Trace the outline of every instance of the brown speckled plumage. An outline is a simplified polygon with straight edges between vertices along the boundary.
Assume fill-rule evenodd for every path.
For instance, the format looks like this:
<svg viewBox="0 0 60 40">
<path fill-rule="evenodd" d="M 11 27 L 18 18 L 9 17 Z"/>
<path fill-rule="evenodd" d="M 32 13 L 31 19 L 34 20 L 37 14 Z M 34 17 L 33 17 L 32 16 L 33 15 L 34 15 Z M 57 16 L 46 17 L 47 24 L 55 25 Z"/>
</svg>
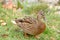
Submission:
<svg viewBox="0 0 60 40">
<path fill-rule="evenodd" d="M 30 17 L 26 17 L 22 19 L 17 19 L 15 20 L 18 26 L 23 29 L 24 32 L 31 35 L 38 35 L 44 31 L 46 27 L 45 23 L 41 21 L 42 16 L 44 19 L 44 15 L 41 14 L 43 14 L 42 11 L 39 11 L 37 14 L 37 18 Z"/>
</svg>

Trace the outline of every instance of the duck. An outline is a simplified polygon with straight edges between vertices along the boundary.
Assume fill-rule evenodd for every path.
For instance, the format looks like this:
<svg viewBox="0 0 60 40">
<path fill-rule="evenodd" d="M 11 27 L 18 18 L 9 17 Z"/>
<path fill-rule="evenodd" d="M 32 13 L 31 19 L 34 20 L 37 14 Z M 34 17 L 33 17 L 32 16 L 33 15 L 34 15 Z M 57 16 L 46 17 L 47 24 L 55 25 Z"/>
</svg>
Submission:
<svg viewBox="0 0 60 40">
<path fill-rule="evenodd" d="M 24 34 L 24 36 L 26 36 L 27 38 L 28 34 L 30 35 L 34 35 L 37 39 L 38 37 L 38 35 L 44 32 L 46 28 L 46 26 L 45 22 L 44 22 L 40 19 L 45 19 L 44 12 L 40 10 L 37 14 L 37 17 L 36 18 L 27 16 L 28 17 L 21 18 L 23 19 L 17 18 L 16 17 L 15 21 L 17 25 L 18 26 L 23 30 Z"/>
</svg>

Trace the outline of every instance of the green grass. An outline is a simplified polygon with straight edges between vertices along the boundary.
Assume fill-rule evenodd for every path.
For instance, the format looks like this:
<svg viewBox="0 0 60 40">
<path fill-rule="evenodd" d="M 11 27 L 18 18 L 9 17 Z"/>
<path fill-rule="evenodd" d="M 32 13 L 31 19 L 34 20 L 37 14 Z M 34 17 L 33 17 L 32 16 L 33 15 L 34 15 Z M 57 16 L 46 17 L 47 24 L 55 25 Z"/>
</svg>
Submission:
<svg viewBox="0 0 60 40">
<path fill-rule="evenodd" d="M 7 23 L 7 25 L 3 26 L 0 25 L 0 40 L 38 40 L 32 36 L 29 36 L 29 38 L 25 38 L 22 31 L 20 31 L 20 28 L 17 25 L 14 25 L 11 21 L 11 20 L 14 20 L 15 18 L 21 18 L 24 17 L 25 14 L 22 13 L 20 12 L 15 12 L 11 10 L 7 10 L 2 8 L 0 8 L 0 19 L 3 19 Z M 60 15 L 57 14 L 57 15 L 56 14 L 55 15 L 53 11 L 49 13 L 46 14 L 46 17 L 48 22 L 46 22 L 46 30 L 42 34 L 41 33 L 39 37 L 41 38 L 39 40 L 60 40 L 60 34 L 57 31 L 60 30 Z M 2 36 L 3 34 L 9 35 L 7 37 Z M 0 23 L 1 24 L 1 23 Z"/>
</svg>

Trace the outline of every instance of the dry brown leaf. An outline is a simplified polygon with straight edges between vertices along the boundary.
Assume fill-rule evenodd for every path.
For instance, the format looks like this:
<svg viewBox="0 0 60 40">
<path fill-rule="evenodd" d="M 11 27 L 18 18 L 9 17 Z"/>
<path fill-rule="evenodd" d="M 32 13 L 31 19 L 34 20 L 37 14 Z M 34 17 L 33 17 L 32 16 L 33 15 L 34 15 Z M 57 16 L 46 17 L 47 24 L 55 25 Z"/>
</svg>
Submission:
<svg viewBox="0 0 60 40">
<path fill-rule="evenodd" d="M 51 40 L 55 40 L 55 38 L 54 37 L 50 37 Z"/>
<path fill-rule="evenodd" d="M 2 22 L 1 25 L 1 26 L 5 26 L 7 23 L 6 22 Z"/>
<path fill-rule="evenodd" d="M 1 35 L 2 37 L 6 38 L 8 35 L 9 34 L 5 34 Z"/>
</svg>

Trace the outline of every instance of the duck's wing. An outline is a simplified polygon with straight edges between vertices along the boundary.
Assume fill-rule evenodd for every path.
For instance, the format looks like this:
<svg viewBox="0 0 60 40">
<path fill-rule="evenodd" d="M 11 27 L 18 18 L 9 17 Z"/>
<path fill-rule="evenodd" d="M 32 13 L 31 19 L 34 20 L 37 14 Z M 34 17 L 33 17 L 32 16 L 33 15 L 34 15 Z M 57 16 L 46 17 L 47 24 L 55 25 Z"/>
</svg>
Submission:
<svg viewBox="0 0 60 40">
<path fill-rule="evenodd" d="M 23 18 L 25 22 L 29 22 L 31 24 L 37 23 L 37 20 L 35 18 L 31 17 L 26 17 L 24 18 Z"/>
<path fill-rule="evenodd" d="M 24 22 L 20 22 L 18 25 L 19 27 L 23 29 L 24 32 L 29 34 L 34 35 L 35 33 L 36 31 L 37 33 L 37 28 L 36 30 L 37 26 L 36 24 L 32 24 Z"/>
</svg>

